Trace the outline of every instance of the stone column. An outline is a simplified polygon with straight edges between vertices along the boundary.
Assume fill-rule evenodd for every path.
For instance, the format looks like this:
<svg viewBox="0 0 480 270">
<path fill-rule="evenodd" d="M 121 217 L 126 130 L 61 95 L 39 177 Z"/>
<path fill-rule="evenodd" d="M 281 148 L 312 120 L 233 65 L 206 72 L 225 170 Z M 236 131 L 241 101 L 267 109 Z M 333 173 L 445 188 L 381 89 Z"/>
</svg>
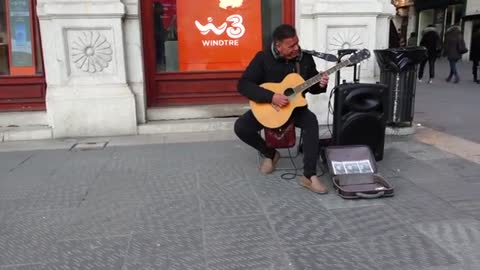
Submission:
<svg viewBox="0 0 480 270">
<path fill-rule="evenodd" d="M 144 80 L 144 66 L 142 49 L 143 47 L 141 35 L 141 28 L 139 16 L 139 0 L 123 0 L 126 7 L 126 16 L 124 22 L 125 48 L 126 52 L 126 62 L 127 82 L 134 94 L 136 103 L 137 121 L 139 123 L 146 123 L 146 98 Z"/>
<path fill-rule="evenodd" d="M 137 134 L 137 123 L 135 99 L 131 89 L 127 83 L 124 41 L 125 40 L 122 21 L 126 13 L 125 5 L 119 0 L 103 0 L 99 1 L 81 0 L 58 1 L 54 0 L 38 0 L 37 10 L 40 23 L 47 88 L 47 94 L 46 98 L 48 118 L 55 138 L 66 137 L 122 135 Z"/>
<path fill-rule="evenodd" d="M 388 47 L 389 29 L 389 21 L 395 13 L 395 9 L 390 0 L 351 0 L 347 1 L 329 0 L 299 0 L 299 21 L 297 25 L 303 48 L 336 54 L 339 49 L 346 49 L 350 48 L 361 49 L 365 48 L 370 50 L 371 58 L 360 64 L 360 82 L 375 82 L 378 70 L 374 54 L 374 49 L 383 49 Z M 327 94 L 321 95 L 308 95 L 309 108 L 316 113 L 320 124 L 326 124 L 330 92 L 333 88 L 335 83 L 335 74 L 332 74 Z M 353 78 L 352 68 L 341 69 L 341 78 L 351 82 Z M 316 59 L 318 70 L 324 70 L 336 64 Z M 332 124 L 332 118 L 330 114 L 329 124 Z"/>
</svg>

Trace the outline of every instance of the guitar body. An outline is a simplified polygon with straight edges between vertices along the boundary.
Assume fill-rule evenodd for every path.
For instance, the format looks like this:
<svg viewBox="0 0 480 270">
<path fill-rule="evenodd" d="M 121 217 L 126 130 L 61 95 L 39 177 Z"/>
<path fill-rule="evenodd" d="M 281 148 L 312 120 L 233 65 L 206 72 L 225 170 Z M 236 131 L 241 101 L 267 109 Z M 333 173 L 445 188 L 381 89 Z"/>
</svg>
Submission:
<svg viewBox="0 0 480 270">
<path fill-rule="evenodd" d="M 294 109 L 298 107 L 302 107 L 307 105 L 307 101 L 300 92 L 299 94 L 295 95 L 286 106 L 280 108 L 276 107 L 269 103 L 258 103 L 250 100 L 250 107 L 256 119 L 264 126 L 268 128 L 276 128 L 280 127 L 286 123 L 290 117 Z M 297 73 L 291 73 L 284 78 L 281 83 L 265 83 L 260 85 L 261 87 L 278 94 L 283 94 L 289 97 L 289 92 L 294 93 L 290 90 L 306 81 Z"/>
</svg>

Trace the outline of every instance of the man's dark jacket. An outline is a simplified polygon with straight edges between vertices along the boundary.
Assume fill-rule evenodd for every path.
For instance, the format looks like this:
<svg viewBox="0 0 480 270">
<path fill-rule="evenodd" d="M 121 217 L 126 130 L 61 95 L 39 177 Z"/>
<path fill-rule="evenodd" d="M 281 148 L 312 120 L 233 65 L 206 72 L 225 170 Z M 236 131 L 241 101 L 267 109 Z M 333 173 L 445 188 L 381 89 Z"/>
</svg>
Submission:
<svg viewBox="0 0 480 270">
<path fill-rule="evenodd" d="M 426 47 L 428 53 L 428 57 L 431 58 L 436 58 L 439 53 L 440 53 L 441 49 L 441 40 L 439 35 L 437 32 L 436 28 L 432 27 L 428 27 L 424 30 L 423 35 L 420 44 L 420 46 L 422 46 Z"/>
<path fill-rule="evenodd" d="M 261 84 L 267 82 L 277 83 L 282 81 L 284 77 L 291 73 L 296 72 L 296 61 L 292 60 L 288 60 L 281 58 L 275 59 L 272 52 L 269 50 L 265 50 L 257 53 L 244 72 L 238 83 L 238 91 L 249 99 L 259 103 L 271 103 L 274 93 L 259 86 Z M 305 53 L 304 52 L 300 60 L 300 75 L 306 80 L 318 74 L 312 55 Z M 317 94 L 325 92 L 327 88 L 321 88 L 318 83 L 309 89 L 304 91 L 313 94 Z"/>
</svg>

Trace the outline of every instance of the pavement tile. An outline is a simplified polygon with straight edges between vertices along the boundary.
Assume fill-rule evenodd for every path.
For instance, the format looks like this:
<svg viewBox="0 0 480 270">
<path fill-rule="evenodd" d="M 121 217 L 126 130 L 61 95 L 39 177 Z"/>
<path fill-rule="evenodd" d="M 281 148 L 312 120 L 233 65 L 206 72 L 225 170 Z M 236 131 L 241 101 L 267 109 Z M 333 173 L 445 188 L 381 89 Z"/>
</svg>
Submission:
<svg viewBox="0 0 480 270">
<path fill-rule="evenodd" d="M 130 237 L 126 236 L 127 237 L 117 237 L 93 239 L 71 240 L 58 242 L 52 246 L 52 250 L 46 259 L 46 264 L 44 265 L 44 269 L 54 270 L 67 269 L 71 270 L 82 269 L 109 269 L 114 270 L 121 269 L 127 252 L 128 241 Z"/>
<path fill-rule="evenodd" d="M 454 207 L 461 211 L 465 212 L 478 220 L 480 220 L 480 199 L 476 199 L 478 200 L 468 200 L 450 201 L 450 204 Z"/>
<path fill-rule="evenodd" d="M 160 219 L 164 219 L 170 221 L 183 221 L 187 222 L 196 221 L 201 218 L 200 206 L 200 202 L 197 196 L 191 195 L 183 198 L 177 199 L 172 199 L 164 197 L 153 197 L 146 200 L 143 204 L 139 205 L 139 208 L 137 212 L 137 217 L 146 216 L 154 216 Z"/>
<path fill-rule="evenodd" d="M 16 180 L 40 180 L 50 175 L 59 167 L 67 161 L 71 155 L 71 153 L 67 151 L 63 150 L 40 150 L 36 151 L 33 151 L 31 157 L 27 159 L 8 174 L 9 178 L 15 177 Z"/>
<path fill-rule="evenodd" d="M 369 254 L 360 248 L 359 243 L 351 242 L 346 243 L 330 244 L 323 245 L 300 247 L 287 250 L 288 256 L 293 263 L 294 269 L 327 269 L 331 270 L 344 269 L 373 270 L 380 269 L 370 258 Z"/>
<path fill-rule="evenodd" d="M 356 238 L 393 235 L 405 235 L 414 231 L 414 228 L 404 223 L 400 218 L 395 215 L 395 211 L 389 206 L 369 206 L 367 207 L 344 208 L 332 210 L 330 211 L 340 222 L 345 230 L 351 235 Z"/>
<path fill-rule="evenodd" d="M 146 199 L 150 198 L 155 199 L 155 198 L 176 200 L 192 196 L 198 192 L 198 181 L 195 172 L 186 172 L 182 169 L 173 169 L 166 169 L 145 179 L 144 188 Z"/>
<path fill-rule="evenodd" d="M 164 235 L 160 234 L 133 234 L 128 246 L 128 252 L 126 257 L 124 266 L 121 270 L 138 269 L 157 269 L 174 270 L 187 269 L 196 270 L 205 269 L 205 257 L 202 248 L 192 249 L 188 249 L 182 252 L 181 248 L 174 248 L 170 247 L 173 243 L 165 241 Z"/>
<path fill-rule="evenodd" d="M 28 189 L 22 190 L 11 191 L 7 189 L 3 189 L 0 193 L 0 221 L 2 220 L 1 217 L 4 216 L 15 213 L 19 209 L 31 209 L 37 202 L 41 200 L 43 194 L 38 192 L 35 190 Z"/>
<path fill-rule="evenodd" d="M 396 162 L 392 162 L 387 166 L 398 173 L 398 175 L 408 179 L 414 182 L 421 180 L 433 180 L 437 181 L 444 180 L 451 180 L 453 176 L 445 171 L 441 171 L 437 169 L 428 163 L 427 162 L 414 159 L 410 159 L 408 160 L 399 160 Z"/>
<path fill-rule="evenodd" d="M 264 216 L 258 215 L 228 218 L 209 219 L 205 220 L 205 247 L 208 269 L 233 269 L 238 270 L 243 269 L 247 270 L 254 269 L 286 269 L 288 262 L 284 253 L 278 247 L 278 243 L 275 239 L 274 233 L 271 228 L 268 221 Z"/>
<path fill-rule="evenodd" d="M 305 246 L 316 245 L 319 243 L 332 243 L 343 242 L 351 240 L 351 236 L 343 230 L 341 225 L 336 218 L 332 215 L 324 208 L 312 201 L 301 200 L 286 200 L 282 203 L 272 205 L 266 209 L 268 217 L 279 239 L 284 246 Z"/>
<path fill-rule="evenodd" d="M 17 211 L 26 211 L 49 210 L 72 208 L 78 207 L 85 198 L 88 187 L 84 184 L 78 183 L 60 183 L 55 185 L 44 185 L 38 188 L 37 194 L 39 194 L 39 197 L 33 196 L 23 200 L 21 202 L 17 200 Z"/>
<path fill-rule="evenodd" d="M 0 221 L 0 265 L 34 264 L 43 262 L 51 247 L 59 238 L 59 233 L 63 227 L 67 224 L 66 211 L 39 211 L 37 212 L 18 212 L 6 219 Z"/>
<path fill-rule="evenodd" d="M 430 160 L 434 161 L 440 159 L 456 158 L 456 156 L 447 152 L 441 150 L 430 145 L 415 141 L 411 140 L 412 141 L 392 142 L 391 146 L 396 148 L 401 151 L 418 160 L 430 161 Z"/>
<path fill-rule="evenodd" d="M 135 214 L 139 207 L 139 203 L 118 201 L 114 202 L 109 200 L 106 202 L 99 202 L 83 207 L 72 209 L 68 214 L 68 219 L 67 226 L 62 230 L 60 235 L 62 240 L 72 240 L 90 238 L 99 238 L 104 237 L 130 234 L 135 221 Z"/>
<path fill-rule="evenodd" d="M 426 221 L 433 221 L 449 219 L 468 218 L 469 216 L 464 212 L 460 211 L 441 199 L 427 192 L 420 189 L 411 189 L 407 193 L 395 195 L 395 197 L 386 199 L 385 201 L 389 206 L 395 210 L 395 215 L 405 222 L 414 223 Z"/>
<path fill-rule="evenodd" d="M 386 147 L 384 151 L 384 155 L 382 160 L 377 163 L 384 166 L 393 165 L 400 161 L 410 160 L 414 160 L 415 158 L 400 150 L 395 147 L 393 147 L 394 143 L 389 147 Z"/>
<path fill-rule="evenodd" d="M 205 218 L 216 218 L 228 216 L 237 216 L 250 215 L 261 214 L 262 210 L 259 202 L 251 197 L 240 194 L 237 195 L 225 193 L 220 196 L 211 197 L 207 194 L 202 194 L 199 196 L 201 202 L 202 212 Z"/>
<path fill-rule="evenodd" d="M 480 265 L 480 253 L 478 252 L 480 247 L 480 222 L 477 220 L 470 220 L 453 220 L 415 224 L 416 229 L 435 242 L 457 258 L 465 269 L 475 269 L 474 267 Z"/>
<path fill-rule="evenodd" d="M 480 186 L 479 184 L 464 182 L 461 177 L 447 176 L 443 175 L 436 178 L 430 178 L 426 179 L 418 178 L 413 181 L 419 186 L 445 201 L 468 200 L 473 200 L 478 198 L 478 194 L 480 194 Z"/>
<path fill-rule="evenodd" d="M 151 222 L 142 229 L 134 229 L 133 231 L 134 235 L 141 237 L 149 237 L 156 240 L 165 248 L 165 251 L 174 252 L 185 252 L 199 250 L 203 248 L 203 228 L 201 222 L 190 223 L 182 222 L 163 222 L 158 218 L 153 218 Z"/>
<path fill-rule="evenodd" d="M 0 175 L 4 176 L 5 175 L 12 170 L 13 170 L 18 166 L 30 158 L 34 154 L 30 151 L 26 151 L 24 152 L 0 152 Z"/>
<path fill-rule="evenodd" d="M 85 199 L 85 202 L 81 205 L 87 206 L 91 204 L 95 204 L 98 202 L 109 202 L 113 203 L 118 200 L 125 201 L 143 201 L 146 195 L 145 184 L 145 179 L 143 175 L 139 174 L 130 174 L 119 172 L 103 172 L 98 175 L 96 180 L 88 186 L 88 194 Z"/>
<path fill-rule="evenodd" d="M 359 242 L 362 247 L 367 250 L 373 261 L 383 269 L 402 269 L 426 267 L 447 266 L 453 264 L 458 264 L 459 262 L 455 257 L 426 237 L 418 233 L 413 233 L 408 235 L 403 234 L 399 235 L 379 236 L 363 239 Z"/>
<path fill-rule="evenodd" d="M 41 270 L 45 267 L 44 266 L 43 264 L 29 264 L 25 265 L 21 265 L 5 266 L 4 267 L 0 266 L 0 270 Z"/>
<path fill-rule="evenodd" d="M 458 158 L 443 158 L 445 159 L 440 159 L 425 161 L 429 164 L 434 167 L 438 170 L 443 171 L 453 176 L 471 177 L 475 177 L 480 180 L 480 164 L 475 163 L 464 159 Z"/>
<path fill-rule="evenodd" d="M 199 187 L 198 196 L 204 217 L 207 218 L 213 218 L 229 216 L 253 215 L 262 213 L 262 208 L 255 194 L 254 189 L 250 186 L 248 181 L 234 177 L 230 178 L 218 178 L 212 177 L 212 179 L 217 179 L 210 182 L 199 179 Z"/>
<path fill-rule="evenodd" d="M 433 222 L 418 223 L 414 225 L 417 230 L 431 239 L 439 245 L 446 248 L 451 253 L 461 257 L 465 249 L 480 244 L 480 221 L 472 219 L 464 219 L 462 220 L 449 220 Z"/>
</svg>

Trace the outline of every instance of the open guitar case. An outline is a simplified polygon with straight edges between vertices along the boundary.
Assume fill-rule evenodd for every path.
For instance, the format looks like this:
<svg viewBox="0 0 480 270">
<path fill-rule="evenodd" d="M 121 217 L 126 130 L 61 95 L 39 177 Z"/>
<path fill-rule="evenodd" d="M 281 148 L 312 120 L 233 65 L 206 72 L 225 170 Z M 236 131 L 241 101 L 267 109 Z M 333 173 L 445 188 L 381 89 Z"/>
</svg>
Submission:
<svg viewBox="0 0 480 270">
<path fill-rule="evenodd" d="M 356 199 L 360 198 L 367 199 L 394 196 L 394 188 L 383 176 L 379 174 L 374 156 L 369 147 L 365 145 L 347 145 L 345 146 L 330 146 L 325 149 L 325 155 L 329 171 L 331 175 L 334 188 L 338 195 L 345 199 Z"/>
</svg>

